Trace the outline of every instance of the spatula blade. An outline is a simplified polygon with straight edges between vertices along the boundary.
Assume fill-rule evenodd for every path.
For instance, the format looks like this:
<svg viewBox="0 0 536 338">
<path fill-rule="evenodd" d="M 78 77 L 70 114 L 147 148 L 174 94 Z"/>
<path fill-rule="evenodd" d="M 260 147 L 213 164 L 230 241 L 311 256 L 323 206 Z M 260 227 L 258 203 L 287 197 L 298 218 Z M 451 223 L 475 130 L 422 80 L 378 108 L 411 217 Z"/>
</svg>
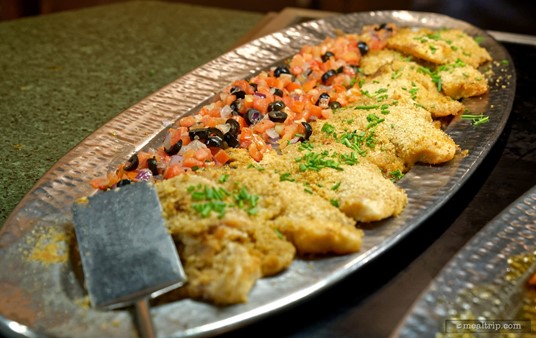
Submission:
<svg viewBox="0 0 536 338">
<path fill-rule="evenodd" d="M 86 284 L 91 302 L 94 307 L 110 309 L 131 305 L 141 298 L 154 297 L 182 285 L 186 278 L 175 247 L 171 238 L 166 229 L 162 216 L 162 210 L 154 186 L 143 181 L 106 192 L 99 193 L 85 200 L 79 201 L 73 205 L 73 216 Z"/>
</svg>

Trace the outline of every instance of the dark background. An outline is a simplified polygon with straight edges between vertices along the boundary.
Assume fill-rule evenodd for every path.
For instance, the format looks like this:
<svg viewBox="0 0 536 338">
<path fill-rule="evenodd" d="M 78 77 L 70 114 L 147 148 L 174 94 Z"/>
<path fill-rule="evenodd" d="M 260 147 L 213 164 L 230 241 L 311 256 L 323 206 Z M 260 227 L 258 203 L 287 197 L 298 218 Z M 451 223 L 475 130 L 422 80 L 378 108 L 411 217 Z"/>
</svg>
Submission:
<svg viewBox="0 0 536 338">
<path fill-rule="evenodd" d="M 296 7 L 345 13 L 358 11 L 403 9 L 417 11 L 425 11 L 442 13 L 471 23 L 483 29 L 505 31 L 517 33 L 536 35 L 536 1 L 522 0 L 401 0 L 394 1 L 384 0 L 278 0 L 262 1 L 240 0 L 168 0 L 168 1 L 260 12 L 280 11 L 286 7 Z M 117 2 L 132 1 L 130 0 L 0 0 L 0 20 L 10 20 L 22 17 L 56 12 Z"/>
</svg>

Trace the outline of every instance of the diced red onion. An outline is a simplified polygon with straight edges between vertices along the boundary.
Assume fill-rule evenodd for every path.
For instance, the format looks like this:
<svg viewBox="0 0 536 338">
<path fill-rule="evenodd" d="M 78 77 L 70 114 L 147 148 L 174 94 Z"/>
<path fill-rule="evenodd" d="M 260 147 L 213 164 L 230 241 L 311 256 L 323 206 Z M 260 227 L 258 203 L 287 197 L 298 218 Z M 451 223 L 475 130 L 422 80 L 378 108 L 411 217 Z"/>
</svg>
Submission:
<svg viewBox="0 0 536 338">
<path fill-rule="evenodd" d="M 153 175 L 150 169 L 140 169 L 140 170 L 137 175 L 136 174 L 135 180 L 140 181 L 150 181 L 153 176 Z"/>
<path fill-rule="evenodd" d="M 290 144 L 294 144 L 298 142 L 300 139 L 299 137 L 296 137 L 292 138 L 289 142 Z"/>
<path fill-rule="evenodd" d="M 256 96 L 262 98 L 266 98 L 266 95 L 262 93 L 256 92 L 255 91 L 254 96 Z"/>
<path fill-rule="evenodd" d="M 265 131 L 268 137 L 268 143 L 273 144 L 277 143 L 279 141 L 280 137 L 276 130 L 273 128 L 271 128 Z"/>
<path fill-rule="evenodd" d="M 179 150 L 179 155 L 184 155 L 188 150 L 192 149 L 196 151 L 203 148 L 207 148 L 207 146 L 200 141 L 198 140 L 194 140 L 187 145 L 182 147 L 180 151 Z"/>
<path fill-rule="evenodd" d="M 165 149 L 169 149 L 171 146 L 171 133 L 167 132 L 169 133 L 167 134 L 165 139 L 163 143 Z"/>
<path fill-rule="evenodd" d="M 220 124 L 215 127 L 220 130 L 223 134 L 226 134 L 231 128 L 232 127 L 228 124 L 227 123 L 223 124 Z"/>
<path fill-rule="evenodd" d="M 169 166 L 171 166 L 177 164 L 181 164 L 183 159 L 183 156 L 179 155 L 174 155 L 172 156 L 171 157 L 171 161 L 170 159 Z"/>
<path fill-rule="evenodd" d="M 220 114 L 221 117 L 226 119 L 230 117 L 232 114 L 232 110 L 230 106 L 228 104 L 221 109 Z"/>
</svg>

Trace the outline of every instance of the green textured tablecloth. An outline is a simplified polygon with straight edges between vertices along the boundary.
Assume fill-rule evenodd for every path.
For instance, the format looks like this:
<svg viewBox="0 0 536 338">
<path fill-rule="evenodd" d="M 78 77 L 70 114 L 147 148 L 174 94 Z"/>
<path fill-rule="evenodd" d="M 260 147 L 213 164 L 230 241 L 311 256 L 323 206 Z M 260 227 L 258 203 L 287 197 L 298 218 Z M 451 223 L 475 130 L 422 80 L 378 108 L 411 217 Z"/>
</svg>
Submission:
<svg viewBox="0 0 536 338">
<path fill-rule="evenodd" d="M 186 5 L 156 2 L 129 2 L 0 23 L 0 160 L 0 224 L 2 224 L 17 204 L 43 174 L 66 153 L 97 128 L 122 111 L 185 73 L 225 52 L 262 18 L 262 14 Z"/>
</svg>

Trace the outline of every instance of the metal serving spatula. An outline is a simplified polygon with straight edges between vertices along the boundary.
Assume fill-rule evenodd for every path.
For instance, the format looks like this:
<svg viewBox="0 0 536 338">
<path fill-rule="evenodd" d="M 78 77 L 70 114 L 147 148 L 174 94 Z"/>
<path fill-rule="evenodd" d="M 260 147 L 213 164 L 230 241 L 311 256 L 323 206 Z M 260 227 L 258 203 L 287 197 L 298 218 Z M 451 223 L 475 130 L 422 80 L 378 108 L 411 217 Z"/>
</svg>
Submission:
<svg viewBox="0 0 536 338">
<path fill-rule="evenodd" d="M 141 337 L 155 337 L 156 335 L 150 312 L 148 300 L 182 285 L 186 278 L 175 247 L 170 236 L 166 230 L 162 216 L 162 211 L 154 186 L 144 182 L 140 182 L 109 191 L 100 193 L 88 198 L 77 201 L 72 208 L 76 235 L 78 242 L 85 279 L 92 306 L 101 309 L 112 309 L 135 304 L 137 326 Z"/>
</svg>

